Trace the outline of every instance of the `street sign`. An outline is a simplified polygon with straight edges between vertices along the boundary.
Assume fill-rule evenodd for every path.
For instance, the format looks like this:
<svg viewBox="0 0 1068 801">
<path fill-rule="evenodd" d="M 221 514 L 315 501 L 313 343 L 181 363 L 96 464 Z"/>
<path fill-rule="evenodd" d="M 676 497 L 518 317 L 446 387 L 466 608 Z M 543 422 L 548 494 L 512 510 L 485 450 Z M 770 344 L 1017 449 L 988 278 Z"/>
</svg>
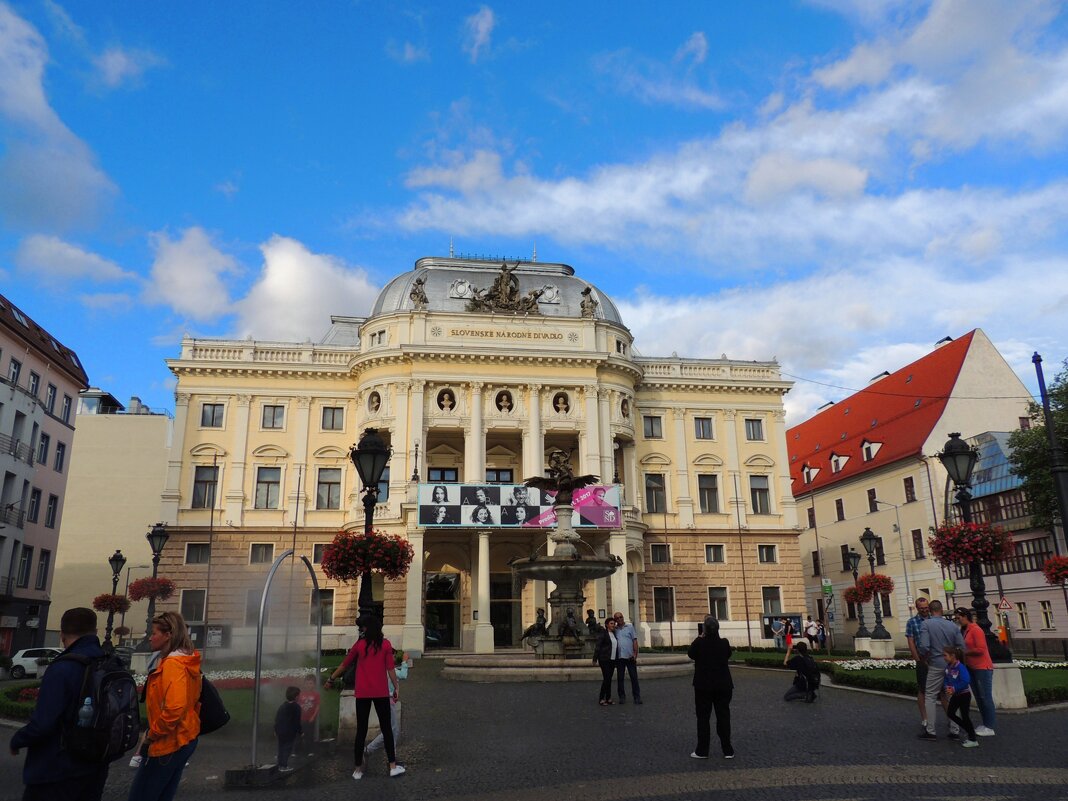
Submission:
<svg viewBox="0 0 1068 801">
<path fill-rule="evenodd" d="M 827 617 L 828 623 L 833 623 L 835 619 L 835 616 L 833 611 L 828 611 L 827 613 Z"/>
<path fill-rule="evenodd" d="M 1000 611 L 1012 611 L 1013 607 L 1006 597 L 1002 596 L 998 605 L 997 608 Z"/>
<path fill-rule="evenodd" d="M 908 594 L 906 599 L 907 605 L 910 609 L 911 608 L 913 607 L 915 602 L 914 597 L 910 594 Z"/>
<path fill-rule="evenodd" d="M 833 597 L 834 593 L 832 583 L 830 579 L 822 579 L 822 589 L 823 595 L 829 597 Z"/>
<path fill-rule="evenodd" d="M 946 592 L 951 593 L 955 592 L 955 583 L 953 579 L 946 578 L 943 582 L 943 587 Z"/>
</svg>

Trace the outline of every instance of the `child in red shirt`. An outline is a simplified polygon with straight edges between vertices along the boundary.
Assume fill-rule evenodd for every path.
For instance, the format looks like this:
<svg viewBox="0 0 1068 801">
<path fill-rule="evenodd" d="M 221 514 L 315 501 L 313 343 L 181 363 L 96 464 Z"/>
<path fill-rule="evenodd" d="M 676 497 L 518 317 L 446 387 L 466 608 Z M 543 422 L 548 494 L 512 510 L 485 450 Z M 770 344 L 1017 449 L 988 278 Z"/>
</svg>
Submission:
<svg viewBox="0 0 1068 801">
<path fill-rule="evenodd" d="M 314 738 L 317 731 L 316 724 L 320 708 L 321 698 L 318 688 L 318 682 L 314 675 L 309 674 L 304 679 L 299 699 L 299 703 L 301 710 L 301 722 L 302 730 L 300 746 L 310 756 L 310 749 L 303 748 L 307 743 L 308 732 Z"/>
</svg>

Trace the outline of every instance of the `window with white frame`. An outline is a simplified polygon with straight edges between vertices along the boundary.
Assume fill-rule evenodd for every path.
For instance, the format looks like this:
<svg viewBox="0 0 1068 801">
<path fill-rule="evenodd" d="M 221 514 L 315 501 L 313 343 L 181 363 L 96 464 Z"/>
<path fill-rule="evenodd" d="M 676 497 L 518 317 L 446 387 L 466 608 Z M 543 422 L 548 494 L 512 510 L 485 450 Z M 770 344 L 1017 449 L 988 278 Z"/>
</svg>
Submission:
<svg viewBox="0 0 1068 801">
<path fill-rule="evenodd" d="M 281 468 L 261 466 L 257 468 L 254 504 L 255 509 L 279 509 L 281 483 Z"/>
<path fill-rule="evenodd" d="M 180 612 L 182 616 L 187 624 L 199 624 L 204 622 L 206 593 L 205 589 L 187 589 L 181 591 L 180 604 Z"/>
<path fill-rule="evenodd" d="M 35 589 L 40 590 L 46 589 L 48 574 L 50 567 L 51 552 L 43 548 L 39 555 L 37 575 L 35 585 Z"/>
<path fill-rule="evenodd" d="M 57 387 L 52 384 L 48 384 L 47 387 L 44 405 L 46 410 L 49 414 L 53 414 L 57 392 Z"/>
<path fill-rule="evenodd" d="M 69 424 L 72 410 L 72 397 L 65 394 L 63 398 L 61 409 L 61 418 L 65 423 Z"/>
<path fill-rule="evenodd" d="M 50 445 L 50 435 L 46 434 L 42 432 L 38 441 L 37 457 L 36 460 L 38 464 L 47 464 Z"/>
<path fill-rule="evenodd" d="M 322 429 L 328 431 L 339 431 L 344 429 L 344 407 L 323 407 L 321 421 Z"/>
<path fill-rule="evenodd" d="M 666 512 L 666 493 L 665 478 L 663 474 L 655 473 L 645 474 L 645 482 L 646 510 L 650 513 L 661 513 Z"/>
<path fill-rule="evenodd" d="M 712 418 L 708 417 L 696 417 L 694 421 L 695 423 L 695 438 L 701 440 L 709 440 L 713 439 Z"/>
<path fill-rule="evenodd" d="M 39 395 L 40 375 L 31 371 L 29 376 L 28 387 L 29 393 L 35 398 Z"/>
<path fill-rule="evenodd" d="M 777 546 L 772 544 L 758 544 L 758 561 L 761 563 L 777 563 Z"/>
<path fill-rule="evenodd" d="M 722 544 L 705 544 L 705 555 L 706 563 L 713 564 L 725 562 L 725 546 Z"/>
<path fill-rule="evenodd" d="M 249 564 L 269 564 L 273 562 L 274 558 L 274 545 L 270 543 L 251 543 L 249 553 Z"/>
<path fill-rule="evenodd" d="M 675 597 L 674 587 L 653 587 L 654 622 L 668 622 L 674 620 L 675 610 Z"/>
<path fill-rule="evenodd" d="M 54 494 L 50 494 L 47 503 L 44 524 L 46 528 L 55 528 L 58 513 L 59 497 Z"/>
<path fill-rule="evenodd" d="M 729 607 L 727 591 L 727 587 L 708 587 L 709 614 L 721 621 L 729 620 Z"/>
<path fill-rule="evenodd" d="M 193 490 L 190 508 L 197 509 L 213 508 L 215 504 L 218 475 L 218 466 L 195 466 Z"/>
<path fill-rule="evenodd" d="M 210 547 L 209 543 L 203 542 L 191 542 L 186 544 L 185 564 L 208 564 L 210 560 Z"/>
<path fill-rule="evenodd" d="M 764 437 L 763 420 L 759 418 L 748 418 L 744 420 L 745 432 L 747 441 L 763 441 Z"/>
<path fill-rule="evenodd" d="M 655 564 L 667 563 L 671 563 L 670 544 L 655 543 L 650 545 L 650 550 L 651 562 Z"/>
<path fill-rule="evenodd" d="M 1043 622 L 1042 628 L 1046 630 L 1054 630 L 1055 628 L 1052 602 L 1044 599 L 1040 604 Z"/>
<path fill-rule="evenodd" d="M 342 468 L 319 468 L 317 476 L 316 508 L 322 510 L 335 510 L 340 509 Z"/>
<path fill-rule="evenodd" d="M 782 614 L 781 593 L 781 588 L 777 586 L 766 586 L 762 588 L 762 602 L 764 614 Z"/>
<path fill-rule="evenodd" d="M 34 548 L 22 544 L 16 578 L 16 586 L 20 588 L 28 587 L 32 563 Z"/>
<path fill-rule="evenodd" d="M 698 474 L 698 488 L 699 508 L 702 513 L 719 513 L 718 490 L 718 480 L 716 475 L 702 474 Z"/>
<path fill-rule="evenodd" d="M 770 514 L 771 511 L 770 500 L 769 477 L 765 476 L 749 476 L 752 510 L 752 514 Z"/>
<path fill-rule="evenodd" d="M 1016 603 L 1016 609 L 1019 619 L 1018 628 L 1021 630 L 1029 630 L 1030 626 L 1028 610 L 1026 602 Z"/>
<path fill-rule="evenodd" d="M 30 493 L 29 506 L 27 513 L 27 520 L 32 523 L 37 523 L 39 518 L 40 509 L 42 498 L 42 491 L 36 488 L 32 488 Z"/>
<path fill-rule="evenodd" d="M 9 365 L 9 371 L 8 380 L 13 386 L 17 386 L 18 384 L 22 366 L 21 362 L 11 357 Z"/>
<path fill-rule="evenodd" d="M 265 404 L 262 408 L 262 429 L 284 429 L 285 405 Z"/>
<path fill-rule="evenodd" d="M 322 588 L 318 590 L 312 589 L 311 594 L 309 624 L 315 626 L 321 618 L 321 626 L 333 626 L 334 610 L 334 588 Z"/>
<path fill-rule="evenodd" d="M 836 454 L 832 454 L 830 459 L 831 465 L 832 473 L 839 473 L 843 468 L 848 458 Z"/>
<path fill-rule="evenodd" d="M 224 416 L 224 404 L 220 403 L 203 403 L 201 407 L 201 427 L 206 428 L 222 428 Z"/>
<path fill-rule="evenodd" d="M 646 439 L 659 439 L 663 437 L 662 430 L 662 417 L 646 415 L 643 418 L 643 434 Z"/>
</svg>

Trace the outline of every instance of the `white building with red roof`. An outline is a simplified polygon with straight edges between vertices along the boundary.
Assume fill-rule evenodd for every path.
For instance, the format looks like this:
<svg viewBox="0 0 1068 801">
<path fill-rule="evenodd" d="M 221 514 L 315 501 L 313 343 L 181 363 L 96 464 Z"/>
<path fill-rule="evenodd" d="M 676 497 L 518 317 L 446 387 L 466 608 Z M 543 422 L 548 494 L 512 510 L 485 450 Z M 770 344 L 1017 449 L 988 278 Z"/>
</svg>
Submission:
<svg viewBox="0 0 1068 801">
<path fill-rule="evenodd" d="M 807 421 L 788 430 L 787 443 L 793 492 L 803 526 L 801 547 L 808 613 L 826 619 L 840 643 L 848 643 L 857 629 L 856 610 L 843 600 L 843 591 L 854 583 L 847 556 L 850 549 L 861 553 L 861 573 L 870 572 L 869 560 L 859 540 L 866 527 L 881 538 L 875 553 L 876 571 L 894 578 L 895 592 L 882 599 L 884 624 L 898 647 L 905 647 L 904 630 L 915 596 L 949 600 L 942 583 L 947 576 L 928 552 L 929 529 L 945 519 L 948 476 L 936 457 L 953 431 L 967 439 L 988 431 L 1011 431 L 1027 419 L 1029 392 L 982 330 L 976 329 L 957 339 L 945 339 L 928 355 L 894 372 L 877 376 L 866 388 L 824 408 Z M 867 628 L 874 624 L 872 605 L 867 603 L 863 611 Z M 965 603 L 970 597 L 965 585 L 957 593 Z"/>
</svg>

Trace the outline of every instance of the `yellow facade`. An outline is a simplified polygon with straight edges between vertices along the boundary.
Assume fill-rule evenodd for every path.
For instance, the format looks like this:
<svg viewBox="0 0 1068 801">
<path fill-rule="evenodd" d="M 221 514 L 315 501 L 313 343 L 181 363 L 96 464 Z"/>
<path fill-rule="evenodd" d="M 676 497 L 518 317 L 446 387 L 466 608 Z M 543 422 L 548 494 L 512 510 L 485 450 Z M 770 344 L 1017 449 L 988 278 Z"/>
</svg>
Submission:
<svg viewBox="0 0 1068 801">
<path fill-rule="evenodd" d="M 273 558 L 292 545 L 318 567 L 314 546 L 327 544 L 338 530 L 362 526 L 361 486 L 346 452 L 366 427 L 376 428 L 392 449 L 387 494 L 376 507 L 375 527 L 409 538 L 416 554 L 407 579 L 375 583 L 389 637 L 409 651 L 444 645 L 478 653 L 519 645 L 519 637 L 545 599 L 544 582 L 513 583 L 507 562 L 545 546 L 545 530 L 421 527 L 415 512 L 418 483 L 518 483 L 544 472 L 548 452 L 571 450 L 573 467 L 622 486 L 623 527 L 582 532 L 593 549 L 622 556 L 627 568 L 587 586 L 587 606 L 598 611 L 624 610 L 648 644 L 691 636 L 709 609 L 709 587 L 725 589 L 729 607 L 724 629 L 737 637 L 763 637 L 759 622 L 766 594 L 769 610 L 803 612 L 804 594 L 797 543 L 799 528 L 789 480 L 782 399 L 789 388 L 775 363 L 635 356 L 631 336 L 610 300 L 563 265 L 524 263 L 514 270 L 513 293 L 524 292 L 538 311 L 466 310 L 489 286 L 508 286 L 496 262 L 426 258 L 384 288 L 369 318 L 336 317 L 321 344 L 186 339 L 169 365 L 177 378 L 175 435 L 162 509 L 172 535 L 160 571 L 174 578 L 185 595 L 171 602 L 202 622 L 206 594 L 208 624 L 228 626 L 228 647 L 240 651 L 254 636 L 252 605 Z M 351 640 L 356 588 L 331 583 L 318 571 L 319 584 L 334 591 L 332 622 L 324 630 L 327 647 Z M 298 594 L 273 610 L 268 635 L 277 637 L 286 611 L 305 626 L 309 618 L 310 580 L 297 574 Z M 450 643 L 425 642 L 427 617 L 450 617 Z M 710 564 L 704 545 L 724 545 Z M 203 555 L 210 539 L 211 585 Z M 649 498 L 649 480 L 666 488 Z M 216 476 L 214 503 L 206 480 Z"/>
</svg>

